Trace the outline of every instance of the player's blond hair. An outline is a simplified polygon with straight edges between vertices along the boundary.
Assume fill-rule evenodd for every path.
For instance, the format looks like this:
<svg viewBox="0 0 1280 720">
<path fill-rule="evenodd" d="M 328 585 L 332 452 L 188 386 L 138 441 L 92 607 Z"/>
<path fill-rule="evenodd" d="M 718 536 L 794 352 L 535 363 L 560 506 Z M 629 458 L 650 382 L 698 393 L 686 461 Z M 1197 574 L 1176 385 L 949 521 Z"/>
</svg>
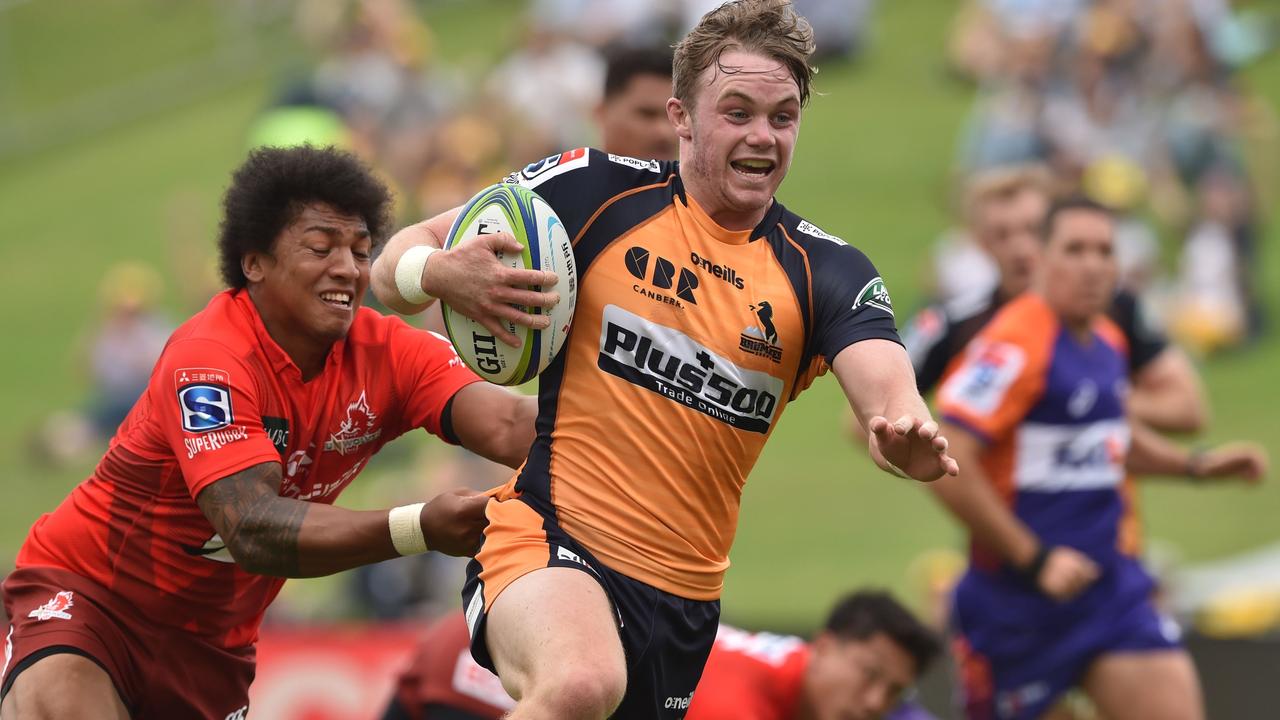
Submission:
<svg viewBox="0 0 1280 720">
<path fill-rule="evenodd" d="M 735 0 L 705 14 L 696 27 L 675 46 L 673 69 L 673 96 L 692 107 L 695 84 L 703 71 L 714 64 L 718 65 L 723 52 L 733 49 L 759 54 L 777 60 L 790 71 L 798 86 L 801 105 L 807 104 L 812 77 L 815 71 L 808 62 L 815 49 L 812 29 L 808 21 L 797 13 L 789 0 Z"/>
<path fill-rule="evenodd" d="M 974 175 L 965 186 L 962 208 L 965 220 L 971 227 L 980 221 L 982 210 L 991 202 L 1008 200 L 1026 191 L 1040 192 L 1049 200 L 1052 196 L 1051 174 L 1043 165 L 1025 164 L 997 168 L 980 172 Z"/>
</svg>

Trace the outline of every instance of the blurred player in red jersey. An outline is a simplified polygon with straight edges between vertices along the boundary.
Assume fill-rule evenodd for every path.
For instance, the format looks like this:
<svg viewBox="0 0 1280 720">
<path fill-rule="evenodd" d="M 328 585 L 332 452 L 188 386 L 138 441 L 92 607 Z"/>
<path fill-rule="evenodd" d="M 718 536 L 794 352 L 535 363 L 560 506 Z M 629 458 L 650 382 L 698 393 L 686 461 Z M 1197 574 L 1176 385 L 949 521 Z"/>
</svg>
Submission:
<svg viewBox="0 0 1280 720">
<path fill-rule="evenodd" d="M 1106 209 L 1085 199 L 1071 199 L 1052 206 L 1042 227 L 1043 255 L 1032 290 L 1006 304 L 973 342 L 939 393 L 939 404 L 962 474 L 932 485 L 934 492 L 971 533 L 971 563 L 955 592 L 952 623 L 969 719 L 1030 720 L 1043 716 L 1066 690 L 1080 684 L 1108 720 L 1146 719 L 1197 720 L 1204 716 L 1194 667 L 1178 641 L 1178 628 L 1151 605 L 1152 581 L 1136 558 L 1139 539 L 1129 472 L 1208 479 L 1237 477 L 1256 482 L 1265 473 L 1267 458 L 1257 446 L 1239 443 L 1200 453 L 1186 451 L 1130 420 L 1125 404 L 1129 368 L 1123 335 L 1104 314 L 1115 287 L 1114 220 Z"/>
<path fill-rule="evenodd" d="M 555 210 L 573 242 L 580 283 L 573 328 L 557 360 L 539 378 L 538 438 L 523 469 L 489 506 L 485 543 L 468 569 L 464 597 L 475 655 L 520 701 L 511 718 L 680 718 L 714 640 L 723 577 L 736 527 L 742 486 L 787 403 L 831 368 L 860 420 L 869 428 L 871 457 L 884 470 L 928 482 L 957 468 L 918 393 L 894 324 L 890 296 L 873 264 L 861 251 L 786 209 L 774 196 L 790 165 L 811 78 L 812 30 L 785 0 L 741 0 L 709 12 L 674 51 L 674 91 L 665 108 L 679 139 L 679 163 L 632 158 L 579 148 L 535 162 L 507 179 L 537 192 Z M 433 294 L 483 323 L 498 339 L 515 341 L 490 314 L 486 282 L 445 283 L 427 260 L 456 217 L 455 209 L 398 233 L 374 266 L 374 289 L 382 301 L 401 312 L 420 312 Z M 402 294 L 397 276 L 422 280 Z"/>
<path fill-rule="evenodd" d="M 931 720 L 931 715 L 904 697 L 937 654 L 941 645 L 934 634 L 885 592 L 863 591 L 846 596 L 832 609 L 822 630 L 811 643 L 794 636 L 747 632 L 722 624 L 685 717 L 693 720 Z M 397 691 L 382 720 L 496 720 L 514 705 L 496 677 L 469 657 L 466 625 L 461 612 L 438 620 L 423 638 L 419 654 L 398 682 Z"/>
<path fill-rule="evenodd" d="M 258 625 L 285 578 L 322 575 L 428 549 L 459 555 L 475 551 L 484 525 L 484 496 L 452 494 L 388 511 L 351 511 L 330 504 L 386 442 L 417 427 L 514 467 L 523 460 L 533 438 L 534 402 L 483 382 L 464 367 L 446 340 L 360 306 L 369 283 L 371 257 L 386 236 L 390 195 L 362 164 L 347 152 L 304 148 L 258 150 L 237 170 L 225 197 L 220 243 L 222 277 L 230 288 L 173 333 L 144 393 L 118 430 L 99 466 L 54 512 L 37 519 L 3 587 L 9 627 L 3 671 L 3 720 L 99 718 L 241 718 L 246 714 Z M 442 272 L 473 254 L 492 258 L 492 247 L 479 243 L 437 265 Z M 513 298 L 528 306 L 555 303 L 555 295 L 512 289 Z M 555 282 L 540 271 L 509 276 L 524 285 Z M 533 319 L 512 309 L 516 321 Z"/>
<path fill-rule="evenodd" d="M 841 599 L 830 612 L 822 629 L 810 643 L 793 636 L 748 632 L 722 625 L 686 715 L 687 720 L 918 720 L 932 720 L 933 716 L 905 697 L 940 650 L 938 639 L 906 609 L 885 592 L 861 591 Z"/>
</svg>

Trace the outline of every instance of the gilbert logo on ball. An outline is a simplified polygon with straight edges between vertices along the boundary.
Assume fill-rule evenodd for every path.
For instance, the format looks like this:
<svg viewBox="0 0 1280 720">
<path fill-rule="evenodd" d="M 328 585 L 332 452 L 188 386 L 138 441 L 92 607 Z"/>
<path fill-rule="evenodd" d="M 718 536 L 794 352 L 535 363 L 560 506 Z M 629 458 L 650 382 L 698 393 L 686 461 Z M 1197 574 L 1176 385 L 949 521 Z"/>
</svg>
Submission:
<svg viewBox="0 0 1280 720">
<path fill-rule="evenodd" d="M 508 322 L 505 328 L 521 339 L 521 347 L 513 348 L 501 342 L 481 324 L 442 304 L 442 312 L 447 333 L 460 357 L 476 374 L 497 385 L 518 385 L 534 378 L 554 361 L 569 331 L 576 302 L 577 277 L 571 241 L 562 223 L 550 206 L 532 190 L 513 184 L 496 184 L 481 191 L 464 206 L 450 230 L 444 246 L 448 249 L 481 235 L 506 232 L 523 245 L 521 253 L 499 253 L 497 259 L 509 268 L 553 271 L 560 278 L 555 288 L 562 300 L 553 309 L 521 308 L 535 315 L 549 314 L 551 322 L 546 330 L 534 330 Z M 542 286 L 531 286 L 534 291 L 542 291 Z"/>
</svg>

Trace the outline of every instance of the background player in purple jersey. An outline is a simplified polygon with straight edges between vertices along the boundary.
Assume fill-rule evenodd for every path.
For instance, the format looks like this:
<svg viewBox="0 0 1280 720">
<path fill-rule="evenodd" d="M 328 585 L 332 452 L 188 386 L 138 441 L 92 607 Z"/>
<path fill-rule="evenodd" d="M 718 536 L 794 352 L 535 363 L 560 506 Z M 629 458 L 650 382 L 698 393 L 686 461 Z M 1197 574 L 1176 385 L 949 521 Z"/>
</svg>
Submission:
<svg viewBox="0 0 1280 720">
<path fill-rule="evenodd" d="M 1050 203 L 1050 180 L 1044 167 L 1025 165 L 988 170 L 977 174 L 966 183 L 963 213 L 968 233 L 990 257 L 999 275 L 995 289 L 984 288 L 926 308 L 913 317 L 904 330 L 903 339 L 912 359 L 919 390 L 926 395 L 940 384 L 972 338 L 986 325 L 1003 304 L 1030 288 L 1042 252 L 1040 230 Z M 1190 360 L 1154 324 L 1142 300 L 1132 292 L 1120 288 L 1107 308 L 1107 313 L 1122 330 L 1128 343 L 1132 390 L 1128 403 L 1133 417 L 1162 432 L 1197 432 L 1205 426 L 1209 409 L 1196 371 Z"/>
<path fill-rule="evenodd" d="M 1203 452 L 1188 452 L 1135 423 L 1130 430 L 1123 401 L 1126 373 L 1123 338 L 1103 313 L 1114 287 L 1113 219 L 1107 210 L 1084 199 L 1055 204 L 1045 220 L 1043 258 L 1031 292 L 1007 304 L 981 333 L 940 392 L 940 406 L 962 474 L 932 486 L 941 501 L 971 531 L 972 565 L 956 589 L 954 621 L 969 718 L 1039 718 L 1064 691 L 1079 683 L 1108 719 L 1159 718 L 1194 720 L 1203 716 L 1196 673 L 1171 624 L 1151 607 L 1152 581 L 1136 560 L 1138 536 L 1126 472 L 1259 481 L 1268 462 L 1258 447 L 1240 442 Z"/>
</svg>

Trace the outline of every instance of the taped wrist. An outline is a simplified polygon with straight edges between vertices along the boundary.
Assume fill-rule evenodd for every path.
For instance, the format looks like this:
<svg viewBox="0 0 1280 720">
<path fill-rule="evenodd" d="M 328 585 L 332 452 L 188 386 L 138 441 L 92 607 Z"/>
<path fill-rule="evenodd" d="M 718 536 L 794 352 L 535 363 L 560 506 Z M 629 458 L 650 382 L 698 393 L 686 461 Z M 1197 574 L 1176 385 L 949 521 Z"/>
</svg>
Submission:
<svg viewBox="0 0 1280 720">
<path fill-rule="evenodd" d="M 391 539 L 395 549 L 401 556 L 426 553 L 428 548 L 421 522 L 421 513 L 426 503 L 417 503 L 409 505 L 395 507 L 390 510 L 388 516 L 388 523 Z"/>
<path fill-rule="evenodd" d="M 419 305 L 429 302 L 436 299 L 424 291 L 422 287 L 422 279 L 428 258 L 441 249 L 423 245 L 417 245 L 404 252 L 398 261 L 395 270 L 395 282 L 397 290 L 403 299 L 411 304 Z"/>
</svg>

